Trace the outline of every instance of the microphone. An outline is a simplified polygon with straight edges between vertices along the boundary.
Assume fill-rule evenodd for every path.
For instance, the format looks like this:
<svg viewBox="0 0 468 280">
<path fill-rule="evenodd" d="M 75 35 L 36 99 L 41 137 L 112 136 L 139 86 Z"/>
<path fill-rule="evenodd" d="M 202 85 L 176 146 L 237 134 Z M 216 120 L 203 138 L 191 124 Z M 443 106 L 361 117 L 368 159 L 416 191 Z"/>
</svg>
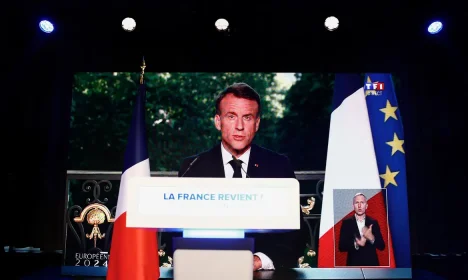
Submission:
<svg viewBox="0 0 468 280">
<path fill-rule="evenodd" d="M 196 157 L 192 162 L 191 162 L 186 170 L 180 177 L 184 177 L 184 176 L 191 168 L 194 164 L 199 158 L 201 156 Z"/>
<path fill-rule="evenodd" d="M 236 165 L 239 166 L 240 166 L 241 170 L 244 171 L 245 175 L 246 173 L 246 178 L 250 178 L 250 177 L 246 171 L 244 169 L 240 160 L 236 159 L 234 155 L 232 155 L 232 158 Z"/>
</svg>

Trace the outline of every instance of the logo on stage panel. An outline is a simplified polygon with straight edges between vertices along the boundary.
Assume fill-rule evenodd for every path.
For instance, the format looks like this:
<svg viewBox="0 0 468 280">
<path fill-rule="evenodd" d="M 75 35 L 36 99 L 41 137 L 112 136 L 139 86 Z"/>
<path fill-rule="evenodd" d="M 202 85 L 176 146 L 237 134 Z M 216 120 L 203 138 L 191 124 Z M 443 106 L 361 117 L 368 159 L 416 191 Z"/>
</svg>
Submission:
<svg viewBox="0 0 468 280">
<path fill-rule="evenodd" d="M 94 241 L 94 248 L 96 248 L 97 239 L 101 239 L 105 238 L 105 233 L 100 233 L 99 225 L 103 224 L 106 220 L 106 217 L 108 222 L 114 222 L 114 220 L 111 216 L 110 212 L 106 206 L 98 204 L 93 204 L 88 206 L 84 209 L 79 217 L 74 218 L 74 222 L 82 223 L 85 219 L 85 215 L 87 220 L 88 224 L 93 226 L 91 233 L 86 233 L 85 237 L 89 239 Z"/>
<path fill-rule="evenodd" d="M 92 226 L 91 232 L 85 234 L 85 237 L 93 242 L 93 246 L 92 249 L 97 249 L 97 241 L 105 238 L 107 233 L 101 233 L 99 226 L 103 224 L 107 221 L 109 223 L 113 223 L 115 218 L 111 218 L 111 214 L 108 208 L 101 204 L 92 204 L 83 209 L 79 217 L 75 217 L 74 221 L 78 223 L 82 223 L 85 221 Z M 93 262 L 95 266 L 107 266 L 108 252 L 98 251 L 100 252 L 95 254 L 77 253 L 75 255 L 76 262 L 75 266 L 83 265 L 88 266 Z"/>
<path fill-rule="evenodd" d="M 385 83 L 376 81 L 372 82 L 369 76 L 368 76 L 366 81 L 364 91 L 365 89 L 365 96 L 371 95 L 372 96 L 380 96 L 385 88 L 384 84 Z"/>
<path fill-rule="evenodd" d="M 65 266 L 96 267 L 107 267 L 108 263 L 112 232 L 114 222 L 115 206 L 110 209 L 105 205 L 111 203 L 115 205 L 115 200 L 109 201 L 110 198 L 117 195 L 112 193 L 111 194 L 112 186 L 111 182 L 104 180 L 100 181 L 88 180 L 79 189 L 79 186 L 70 185 L 69 196 L 69 204 L 76 203 L 68 208 L 66 220 L 67 229 L 65 239 Z M 110 196 L 100 200 L 101 190 Z M 94 199 L 89 198 L 91 193 Z"/>
<path fill-rule="evenodd" d="M 111 241 L 118 195 L 118 189 L 114 190 L 111 182 L 107 180 L 86 180 L 81 186 L 77 180 L 70 180 L 68 198 L 66 220 L 65 245 L 65 256 L 63 265 L 67 267 L 71 266 L 84 268 L 85 273 L 91 273 L 88 275 L 96 275 L 88 269 L 103 267 L 107 268 L 111 250 Z M 172 267 L 172 258 L 164 251 L 166 246 L 162 241 L 162 232 L 158 232 L 154 237 L 158 239 L 159 249 L 159 259 L 161 267 Z"/>
</svg>

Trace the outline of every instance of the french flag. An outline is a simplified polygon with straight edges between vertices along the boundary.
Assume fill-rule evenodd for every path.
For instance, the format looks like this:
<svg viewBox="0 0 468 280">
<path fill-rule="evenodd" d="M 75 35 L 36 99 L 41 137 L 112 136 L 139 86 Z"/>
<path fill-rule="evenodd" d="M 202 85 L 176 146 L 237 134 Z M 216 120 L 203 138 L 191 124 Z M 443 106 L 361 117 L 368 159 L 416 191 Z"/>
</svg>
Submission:
<svg viewBox="0 0 468 280">
<path fill-rule="evenodd" d="M 392 79 L 391 74 L 366 74 L 364 78 L 359 74 L 336 74 L 333 102 L 333 111 L 331 116 L 321 219 L 318 258 L 318 267 L 325 268 L 346 266 L 347 253 L 338 251 L 339 234 L 343 220 L 353 215 L 352 200 L 354 193 L 365 191 L 369 205 L 366 214 L 378 221 L 386 249 L 377 252 L 380 266 L 394 268 L 411 268 L 411 260 L 409 238 L 409 226 L 406 181 L 406 173 L 403 128 Z M 344 200 L 345 211 L 338 211 L 334 209 L 343 209 L 343 205 L 337 205 L 339 189 L 348 194 L 348 200 Z M 381 83 L 383 90 L 366 88 L 365 85 L 376 82 Z"/>
<path fill-rule="evenodd" d="M 128 140 L 125 152 L 123 173 L 122 173 L 113 232 L 109 260 L 107 276 L 107 280 L 154 280 L 160 278 L 157 233 L 154 229 L 134 228 L 130 228 L 126 226 L 126 219 L 127 205 L 126 198 L 129 186 L 129 180 L 134 177 L 150 177 L 150 168 L 147 145 L 147 139 L 145 121 L 145 112 L 146 88 L 143 80 L 141 80 L 133 113 L 131 126 L 129 132 Z"/>
</svg>

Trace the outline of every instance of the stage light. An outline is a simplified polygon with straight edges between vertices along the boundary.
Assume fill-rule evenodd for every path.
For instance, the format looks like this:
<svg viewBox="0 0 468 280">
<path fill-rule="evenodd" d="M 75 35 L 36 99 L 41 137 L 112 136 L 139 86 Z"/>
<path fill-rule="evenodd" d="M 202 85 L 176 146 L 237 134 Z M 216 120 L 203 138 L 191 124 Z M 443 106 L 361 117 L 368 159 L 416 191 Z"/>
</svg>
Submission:
<svg viewBox="0 0 468 280">
<path fill-rule="evenodd" d="M 122 22 L 122 27 L 125 31 L 130 32 L 134 30 L 136 26 L 136 23 L 134 19 L 132 18 L 126 17 Z"/>
<path fill-rule="evenodd" d="M 222 18 L 218 19 L 215 23 L 216 28 L 220 31 L 224 31 L 228 28 L 229 24 L 227 20 Z"/>
<path fill-rule="evenodd" d="M 326 28 L 330 31 L 332 31 L 338 28 L 339 24 L 339 20 L 335 17 L 333 16 L 329 16 L 331 17 L 326 18 L 325 23 L 324 22 Z"/>
<path fill-rule="evenodd" d="M 39 24 L 39 26 L 42 31 L 46 33 L 50 33 L 53 32 L 54 28 L 53 24 L 50 22 L 46 20 L 42 20 Z"/>
<path fill-rule="evenodd" d="M 431 34 L 435 34 L 440 32 L 442 30 L 443 26 L 443 25 L 440 21 L 436 21 L 432 23 L 431 23 L 428 28 L 428 32 Z"/>
</svg>

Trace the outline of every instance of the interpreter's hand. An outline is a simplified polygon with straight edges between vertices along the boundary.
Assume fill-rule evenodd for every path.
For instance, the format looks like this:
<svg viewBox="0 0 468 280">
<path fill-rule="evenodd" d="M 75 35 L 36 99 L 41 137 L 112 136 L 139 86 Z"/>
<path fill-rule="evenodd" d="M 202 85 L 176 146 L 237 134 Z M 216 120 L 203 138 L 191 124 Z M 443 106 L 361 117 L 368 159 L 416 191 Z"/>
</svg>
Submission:
<svg viewBox="0 0 468 280">
<path fill-rule="evenodd" d="M 358 246 L 363 247 L 364 247 L 366 242 L 366 238 L 363 236 L 360 238 L 355 238 L 355 241 Z"/>
<path fill-rule="evenodd" d="M 368 240 L 371 242 L 372 242 L 376 239 L 375 238 L 372 232 L 372 224 L 368 227 L 370 228 L 364 227 L 363 230 L 363 236 Z"/>
<path fill-rule="evenodd" d="M 261 259 L 257 256 L 254 255 L 253 262 L 253 271 L 257 271 L 258 270 L 262 267 L 262 263 Z"/>
</svg>

